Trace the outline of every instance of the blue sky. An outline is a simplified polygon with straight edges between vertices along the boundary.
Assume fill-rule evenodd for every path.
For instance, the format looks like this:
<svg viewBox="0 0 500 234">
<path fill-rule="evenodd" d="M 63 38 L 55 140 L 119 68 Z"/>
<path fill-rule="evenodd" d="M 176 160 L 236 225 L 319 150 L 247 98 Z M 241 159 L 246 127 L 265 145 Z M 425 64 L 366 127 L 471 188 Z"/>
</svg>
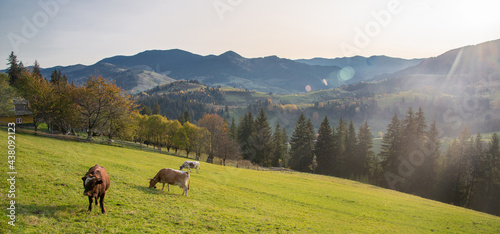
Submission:
<svg viewBox="0 0 500 234">
<path fill-rule="evenodd" d="M 379 55 L 407 58 L 433 57 L 455 48 L 500 38 L 500 1 L 466 0 L 421 1 L 403 0 L 309 0 L 190 0 L 109 1 L 43 0 L 34 1 L 20 0 L 2 0 L 0 4 L 0 55 L 6 59 L 0 65 L 0 69 L 6 68 L 7 57 L 12 50 L 25 65 L 32 65 L 35 59 L 44 67 L 78 64 L 90 65 L 106 57 L 117 55 L 132 55 L 145 50 L 178 48 L 202 55 L 217 54 L 232 50 L 245 57 L 261 57 L 273 55 L 294 59 L 320 57 L 331 58 L 358 55 L 366 56 Z"/>
</svg>

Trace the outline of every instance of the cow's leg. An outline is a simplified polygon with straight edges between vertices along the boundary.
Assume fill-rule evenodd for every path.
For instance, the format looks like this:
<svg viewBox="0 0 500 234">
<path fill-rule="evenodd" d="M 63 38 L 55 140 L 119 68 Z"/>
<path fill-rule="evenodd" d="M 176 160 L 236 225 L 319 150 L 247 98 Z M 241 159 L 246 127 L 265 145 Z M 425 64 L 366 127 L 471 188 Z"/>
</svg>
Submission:
<svg viewBox="0 0 500 234">
<path fill-rule="evenodd" d="M 199 172 L 199 168 L 197 167 L 196 166 L 197 174 Z"/>
<path fill-rule="evenodd" d="M 92 211 L 92 204 L 93 200 L 91 199 L 94 199 L 90 196 L 88 196 L 89 200 L 89 205 L 88 210 L 89 212 Z"/>
<path fill-rule="evenodd" d="M 165 183 L 163 183 L 162 191 L 164 191 Z"/>
<path fill-rule="evenodd" d="M 104 201 L 105 193 L 103 193 L 100 197 L 100 204 L 102 213 L 105 214 L 106 212 L 104 206 Z M 96 200 L 97 202 L 97 197 Z"/>
<path fill-rule="evenodd" d="M 170 191 L 169 184 L 167 184 L 168 190 L 169 193 Z"/>
<path fill-rule="evenodd" d="M 188 190 L 189 189 L 185 186 L 183 187 L 184 189 L 183 195 L 187 196 Z"/>
</svg>

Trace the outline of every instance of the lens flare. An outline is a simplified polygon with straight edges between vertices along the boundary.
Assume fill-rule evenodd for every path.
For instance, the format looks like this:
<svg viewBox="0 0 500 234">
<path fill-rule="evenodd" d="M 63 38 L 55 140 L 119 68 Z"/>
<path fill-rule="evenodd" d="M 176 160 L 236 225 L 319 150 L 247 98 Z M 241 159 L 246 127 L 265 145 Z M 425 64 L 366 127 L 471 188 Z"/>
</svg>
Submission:
<svg viewBox="0 0 500 234">
<path fill-rule="evenodd" d="M 344 67 L 339 71 L 337 75 L 339 80 L 344 81 L 346 81 L 354 77 L 355 72 L 354 68 L 350 67 L 351 66 L 348 66 Z"/>
<path fill-rule="evenodd" d="M 312 89 L 310 85 L 306 85 L 305 88 L 306 91 L 309 92 L 312 90 Z"/>
</svg>

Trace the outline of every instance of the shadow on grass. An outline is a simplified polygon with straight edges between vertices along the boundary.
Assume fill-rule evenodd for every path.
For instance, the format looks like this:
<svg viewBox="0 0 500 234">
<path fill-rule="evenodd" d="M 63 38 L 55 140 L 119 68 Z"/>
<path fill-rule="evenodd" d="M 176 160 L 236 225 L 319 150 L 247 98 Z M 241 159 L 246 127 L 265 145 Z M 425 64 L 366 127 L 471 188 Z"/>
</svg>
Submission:
<svg viewBox="0 0 500 234">
<path fill-rule="evenodd" d="M 159 191 L 158 190 L 151 188 L 150 188 L 147 186 L 135 185 L 131 185 L 130 187 L 142 192 L 149 194 L 155 194 Z"/>
<path fill-rule="evenodd" d="M 167 186 L 165 186 L 165 190 L 163 192 L 161 189 L 161 185 L 162 187 L 161 183 L 156 189 L 150 188 L 147 186 L 143 186 L 135 185 L 129 186 L 140 191 L 147 194 L 153 194 L 164 195 L 175 196 L 182 195 L 182 191 L 181 190 L 181 194 L 177 194 L 176 191 L 172 190 L 172 185 L 169 193 L 167 190 Z"/>
<path fill-rule="evenodd" d="M 27 215 L 34 215 L 49 216 L 53 217 L 54 216 L 58 213 L 79 213 L 83 211 L 81 210 L 86 210 L 87 206 L 83 205 L 85 204 L 79 205 L 38 205 L 34 204 L 32 205 L 28 205 L 20 203 L 16 203 L 16 210 L 18 210 L 20 214 Z"/>
</svg>

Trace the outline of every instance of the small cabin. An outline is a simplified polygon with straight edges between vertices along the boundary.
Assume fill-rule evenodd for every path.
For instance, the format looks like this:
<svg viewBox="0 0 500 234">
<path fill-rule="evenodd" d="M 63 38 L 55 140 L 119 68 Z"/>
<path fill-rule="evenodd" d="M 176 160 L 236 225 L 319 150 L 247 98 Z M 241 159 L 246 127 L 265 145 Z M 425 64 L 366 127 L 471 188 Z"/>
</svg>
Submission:
<svg viewBox="0 0 500 234">
<path fill-rule="evenodd" d="M 33 115 L 31 111 L 29 109 L 29 104 L 26 100 L 17 98 L 14 98 L 13 102 L 14 106 L 14 115 L 1 115 L 0 113 L 0 125 L 5 125 L 8 123 L 16 123 L 16 125 L 33 125 Z"/>
</svg>

